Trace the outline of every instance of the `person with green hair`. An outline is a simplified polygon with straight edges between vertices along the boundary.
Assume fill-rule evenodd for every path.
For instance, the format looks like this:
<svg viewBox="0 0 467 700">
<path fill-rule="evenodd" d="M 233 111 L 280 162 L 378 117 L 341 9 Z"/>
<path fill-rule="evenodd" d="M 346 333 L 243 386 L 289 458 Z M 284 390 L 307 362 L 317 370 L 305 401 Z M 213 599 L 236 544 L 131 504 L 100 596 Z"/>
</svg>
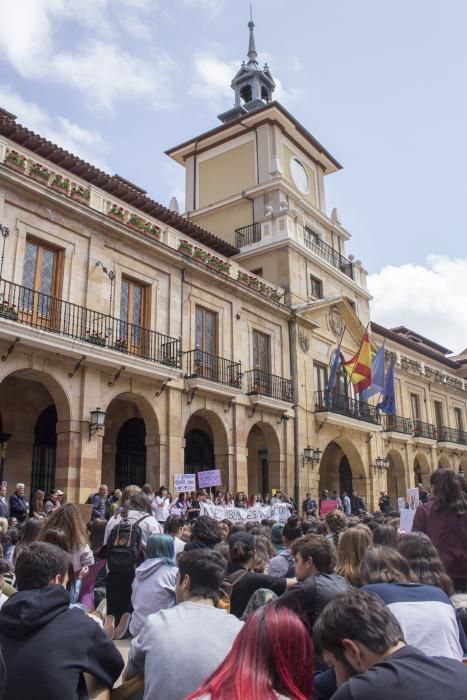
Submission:
<svg viewBox="0 0 467 700">
<path fill-rule="evenodd" d="M 177 570 L 174 559 L 174 540 L 172 536 L 165 534 L 156 534 L 150 536 L 147 541 L 146 552 L 146 560 L 136 569 L 135 576 L 132 586 L 132 595 L 131 599 L 133 608 L 129 629 L 132 636 L 137 636 L 144 626 L 148 615 L 175 606 L 175 590 Z"/>
</svg>

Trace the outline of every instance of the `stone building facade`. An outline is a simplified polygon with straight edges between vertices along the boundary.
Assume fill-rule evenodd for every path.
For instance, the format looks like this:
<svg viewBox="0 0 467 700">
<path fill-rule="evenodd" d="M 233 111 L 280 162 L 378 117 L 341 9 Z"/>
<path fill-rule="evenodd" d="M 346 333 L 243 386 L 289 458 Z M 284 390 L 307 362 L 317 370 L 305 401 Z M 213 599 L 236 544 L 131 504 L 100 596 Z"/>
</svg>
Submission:
<svg viewBox="0 0 467 700">
<path fill-rule="evenodd" d="M 225 490 L 255 492 L 279 488 L 300 498 L 308 491 L 356 489 L 374 506 L 380 489 L 388 489 L 393 499 L 441 464 L 463 469 L 467 463 L 466 403 L 467 389 L 467 357 L 449 358 L 447 350 L 403 328 L 389 330 L 372 323 L 371 341 L 375 349 L 384 341 L 388 356 L 395 352 L 397 363 L 397 420 L 387 424 L 372 405 L 357 401 L 344 375 L 339 375 L 332 404 L 324 400 L 331 357 L 343 332 L 342 353 L 347 358 L 355 353 L 370 322 L 366 273 L 360 261 L 345 253 L 350 236 L 335 211 L 326 215 L 325 177 L 341 167 L 332 155 L 271 96 L 275 85 L 268 67 L 259 68 L 251 25 L 248 60 L 234 79 L 235 107 L 219 116 L 223 124 L 166 152 L 186 170 L 186 214 L 181 216 L 151 200 L 143 190 L 118 176 L 109 176 L 19 125 L 13 115 L 0 111 L 0 220 L 4 250 L 0 272 L 0 438 L 3 444 L 2 475 L 9 485 L 23 480 L 29 489 L 59 487 L 74 501 L 82 500 L 103 481 L 112 487 L 133 483 L 173 486 L 173 474 L 219 467 Z M 319 462 L 309 459 L 309 446 L 323 453 Z"/>
</svg>

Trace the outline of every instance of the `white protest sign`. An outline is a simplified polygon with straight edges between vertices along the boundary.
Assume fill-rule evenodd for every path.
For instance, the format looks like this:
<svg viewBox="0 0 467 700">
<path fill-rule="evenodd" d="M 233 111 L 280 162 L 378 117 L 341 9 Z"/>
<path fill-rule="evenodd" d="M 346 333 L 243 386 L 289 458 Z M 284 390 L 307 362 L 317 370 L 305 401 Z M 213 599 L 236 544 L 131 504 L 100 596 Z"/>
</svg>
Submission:
<svg viewBox="0 0 467 700">
<path fill-rule="evenodd" d="M 397 500 L 398 509 L 399 511 L 405 508 L 405 501 L 404 497 L 398 497 Z"/>
<path fill-rule="evenodd" d="M 403 508 L 400 512 L 400 524 L 399 529 L 407 533 L 411 532 L 413 524 L 414 517 L 416 510 L 409 508 Z"/>
<path fill-rule="evenodd" d="M 214 486 L 218 486 L 222 484 L 221 474 L 219 469 L 213 469 L 215 470 L 203 471 L 198 472 L 198 476 L 199 488 L 210 488 Z"/>
<path fill-rule="evenodd" d="M 407 490 L 410 509 L 416 510 L 419 504 L 419 492 L 418 488 L 411 488 Z"/>
<path fill-rule="evenodd" d="M 196 491 L 196 474 L 175 474 L 173 478 L 174 478 L 174 492 L 177 493 L 188 491 Z"/>
</svg>

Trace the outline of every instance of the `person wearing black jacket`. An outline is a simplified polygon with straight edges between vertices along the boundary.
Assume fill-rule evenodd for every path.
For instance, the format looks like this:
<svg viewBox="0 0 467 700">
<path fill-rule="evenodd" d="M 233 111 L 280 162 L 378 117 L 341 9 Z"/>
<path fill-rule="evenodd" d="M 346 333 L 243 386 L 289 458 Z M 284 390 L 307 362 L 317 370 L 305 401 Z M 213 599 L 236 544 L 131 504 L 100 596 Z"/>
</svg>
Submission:
<svg viewBox="0 0 467 700">
<path fill-rule="evenodd" d="M 20 526 L 24 525 L 29 513 L 29 503 L 25 497 L 25 485 L 17 482 L 15 492 L 10 497 L 9 503 L 10 509 L 10 517 L 15 517 L 17 520 Z"/>
<path fill-rule="evenodd" d="M 7 670 L 7 676 L 4 700 L 83 700 L 89 698 L 84 675 L 88 674 L 101 685 L 111 689 L 124 667 L 122 656 L 97 623 L 79 609 L 70 609 L 70 597 L 65 588 L 70 557 L 55 545 L 37 542 L 22 550 L 17 560 L 15 569 L 18 592 L 7 600 L 0 611 L 0 643 Z"/>
</svg>

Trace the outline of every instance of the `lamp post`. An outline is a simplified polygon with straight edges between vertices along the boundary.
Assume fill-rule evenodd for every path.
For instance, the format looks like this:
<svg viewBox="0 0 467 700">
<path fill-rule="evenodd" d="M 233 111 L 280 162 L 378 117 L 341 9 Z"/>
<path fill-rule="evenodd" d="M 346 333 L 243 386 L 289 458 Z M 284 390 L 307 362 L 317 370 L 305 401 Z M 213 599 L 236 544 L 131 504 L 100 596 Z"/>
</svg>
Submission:
<svg viewBox="0 0 467 700">
<path fill-rule="evenodd" d="M 313 465 L 320 462 L 322 455 L 322 451 L 318 448 L 313 448 L 308 445 L 303 451 L 303 457 L 304 463 L 310 463 Z"/>
<path fill-rule="evenodd" d="M 6 455 L 7 446 L 8 442 L 11 437 L 11 434 L 4 433 L 0 433 L 0 485 L 4 478 L 4 467 Z"/>
<path fill-rule="evenodd" d="M 2 279 L 2 275 L 4 259 L 5 249 L 6 238 L 9 237 L 9 229 L 6 225 L 0 224 L 0 234 L 3 238 L 2 253 L 0 261 L 0 279 Z"/>
<path fill-rule="evenodd" d="M 113 315 L 112 314 L 113 287 L 116 274 L 114 270 L 109 270 L 100 260 L 96 262 L 96 267 L 101 267 L 104 273 L 106 274 L 110 281 L 109 309 L 109 316 Z"/>
</svg>

